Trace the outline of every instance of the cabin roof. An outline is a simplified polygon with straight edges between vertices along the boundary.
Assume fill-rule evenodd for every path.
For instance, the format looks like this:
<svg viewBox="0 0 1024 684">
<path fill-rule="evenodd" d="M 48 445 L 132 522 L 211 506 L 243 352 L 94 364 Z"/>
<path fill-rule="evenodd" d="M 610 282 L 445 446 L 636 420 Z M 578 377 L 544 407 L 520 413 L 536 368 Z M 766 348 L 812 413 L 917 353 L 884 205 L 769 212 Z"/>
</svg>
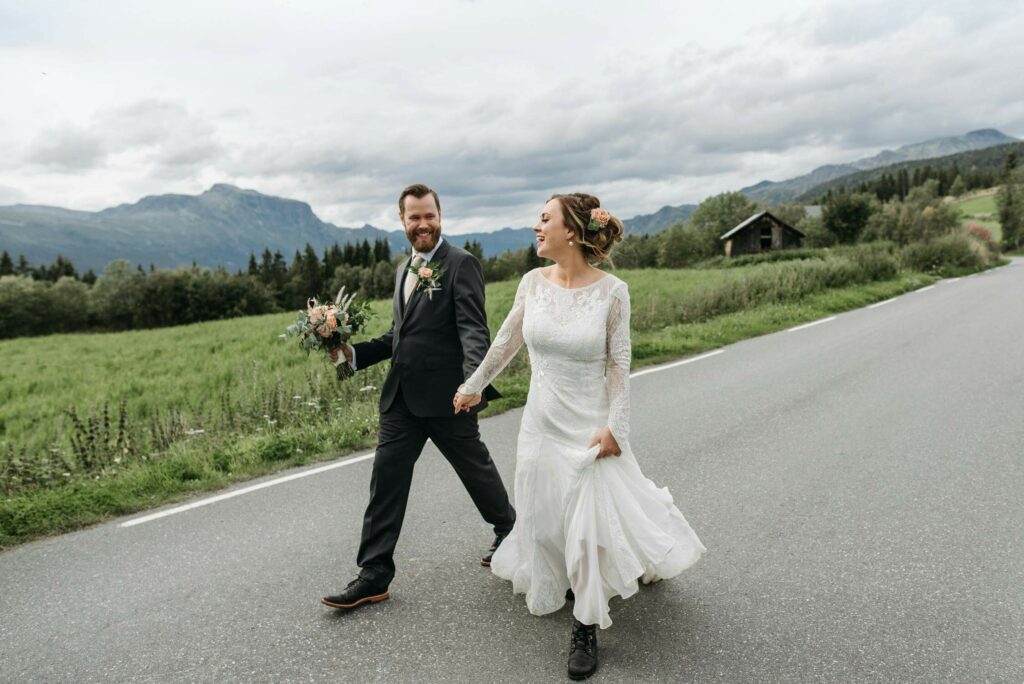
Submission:
<svg viewBox="0 0 1024 684">
<path fill-rule="evenodd" d="M 807 237 L 804 233 L 783 221 L 770 212 L 766 210 L 753 215 L 736 226 L 721 236 L 719 240 L 726 240 L 764 217 L 769 217 L 781 225 L 785 228 L 790 230 L 802 237 Z"/>
</svg>

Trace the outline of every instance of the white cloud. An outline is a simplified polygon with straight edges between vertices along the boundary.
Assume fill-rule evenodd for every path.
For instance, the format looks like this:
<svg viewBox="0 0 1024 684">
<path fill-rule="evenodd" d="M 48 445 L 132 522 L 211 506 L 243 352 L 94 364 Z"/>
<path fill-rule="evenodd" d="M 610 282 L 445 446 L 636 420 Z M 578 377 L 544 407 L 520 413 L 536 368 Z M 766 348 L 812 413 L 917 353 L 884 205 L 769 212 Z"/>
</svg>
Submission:
<svg viewBox="0 0 1024 684">
<path fill-rule="evenodd" d="M 40 131 L 28 147 L 24 160 L 28 167 L 39 166 L 52 171 L 77 172 L 103 168 L 114 163 L 116 157 L 121 156 L 120 166 L 130 165 L 141 171 L 157 176 L 164 175 L 169 168 L 188 166 L 187 172 L 221 154 L 221 146 L 216 142 L 212 126 L 192 115 L 179 103 L 155 100 L 142 100 L 129 105 L 100 111 L 85 125 L 66 123 Z"/>
<path fill-rule="evenodd" d="M 778 180 L 903 144 L 990 126 L 1018 136 L 1024 132 L 1024 104 L 1011 86 L 1024 59 L 1024 15 L 1017 4 L 998 0 L 980 8 L 964 2 L 799 2 L 785 15 L 764 3 L 669 4 L 440 2 L 430 4 L 304 3 L 301 9 L 269 4 L 187 3 L 145 12 L 128 3 L 86 10 L 59 3 L 38 14 L 22 13 L 10 60 L 0 62 L 0 75 L 21 96 L 1 115 L 0 148 L 22 163 L 0 168 L 0 183 L 17 188 L 28 201 L 97 208 L 160 192 L 197 192 L 218 180 L 308 201 L 322 218 L 344 225 L 394 226 L 394 198 L 407 182 L 428 182 L 441 192 L 447 229 L 457 232 L 528 224 L 550 192 L 580 189 L 597 191 L 612 211 L 627 217 L 771 178 Z"/>
<path fill-rule="evenodd" d="M 0 205 L 7 205 L 25 202 L 25 194 L 16 188 L 0 185 Z"/>
</svg>

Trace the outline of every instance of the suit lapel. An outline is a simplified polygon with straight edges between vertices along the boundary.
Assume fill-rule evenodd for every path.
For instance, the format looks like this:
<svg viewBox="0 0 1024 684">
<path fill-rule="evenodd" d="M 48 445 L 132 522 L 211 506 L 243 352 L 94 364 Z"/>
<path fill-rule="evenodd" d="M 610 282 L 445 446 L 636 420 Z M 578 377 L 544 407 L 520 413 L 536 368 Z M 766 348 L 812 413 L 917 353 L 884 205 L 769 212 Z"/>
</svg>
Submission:
<svg viewBox="0 0 1024 684">
<path fill-rule="evenodd" d="M 396 275 L 395 290 L 393 301 L 393 314 L 396 330 L 400 328 L 404 319 L 405 308 L 404 293 L 405 276 L 411 263 L 411 256 L 401 263 Z"/>
<path fill-rule="evenodd" d="M 402 321 L 403 323 L 410 318 L 419 303 L 426 295 L 418 287 L 415 288 L 406 305 Z M 444 240 L 431 260 L 442 265 L 444 264 L 444 259 L 448 251 L 448 242 Z M 407 262 L 406 268 L 409 267 Z M 411 264 L 411 256 L 409 262 Z"/>
</svg>

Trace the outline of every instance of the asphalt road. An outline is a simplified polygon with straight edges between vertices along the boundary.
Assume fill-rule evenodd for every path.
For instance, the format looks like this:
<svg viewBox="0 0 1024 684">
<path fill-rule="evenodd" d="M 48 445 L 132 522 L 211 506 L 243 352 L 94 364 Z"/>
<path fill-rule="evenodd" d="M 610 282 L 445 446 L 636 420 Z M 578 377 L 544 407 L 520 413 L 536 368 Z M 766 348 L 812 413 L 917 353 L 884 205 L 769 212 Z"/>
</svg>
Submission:
<svg viewBox="0 0 1024 684">
<path fill-rule="evenodd" d="M 599 682 L 1024 682 L 1024 259 L 1010 266 L 904 295 L 884 305 L 852 311 L 812 326 L 744 341 L 704 359 L 638 376 L 632 382 L 632 442 L 646 474 L 669 489 L 709 550 L 701 562 L 678 578 L 646 588 L 630 600 L 613 602 L 613 627 L 601 633 Z M 317 600 L 351 580 L 370 468 L 367 459 L 133 526 L 122 520 L 0 553 L 0 682 L 563 682 L 571 613 L 532 617 L 508 585 L 478 565 L 491 537 L 447 463 L 429 446 L 418 465 L 390 602 L 345 613 L 323 608 Z M 519 411 L 484 421 L 481 430 L 509 483 Z"/>
</svg>

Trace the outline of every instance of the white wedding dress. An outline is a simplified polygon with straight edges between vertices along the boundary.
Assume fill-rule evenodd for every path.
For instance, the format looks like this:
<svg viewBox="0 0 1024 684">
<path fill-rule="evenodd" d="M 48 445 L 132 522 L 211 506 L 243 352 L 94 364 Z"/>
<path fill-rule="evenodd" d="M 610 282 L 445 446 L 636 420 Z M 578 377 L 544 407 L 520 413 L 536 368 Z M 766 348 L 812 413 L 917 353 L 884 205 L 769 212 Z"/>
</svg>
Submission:
<svg viewBox="0 0 1024 684">
<path fill-rule="evenodd" d="M 675 505 L 670 493 L 643 476 L 629 445 L 630 302 L 626 283 L 609 274 L 587 287 L 568 289 L 554 284 L 537 268 L 522 278 L 511 310 L 479 368 L 460 389 L 465 394 L 477 394 L 498 375 L 526 342 L 531 362 L 530 388 L 518 439 L 514 492 L 517 515 L 516 525 L 492 557 L 492 572 L 513 583 L 513 592 L 525 594 L 528 609 L 536 615 L 554 612 L 564 605 L 566 588 L 575 593 L 574 616 L 584 624 L 611 625 L 607 603 L 614 596 L 629 597 L 638 591 L 638 579 L 646 583 L 675 576 L 697 561 L 705 548 Z M 597 460 L 598 447 L 589 447 L 597 432 L 608 425 L 623 453 Z"/>
</svg>

